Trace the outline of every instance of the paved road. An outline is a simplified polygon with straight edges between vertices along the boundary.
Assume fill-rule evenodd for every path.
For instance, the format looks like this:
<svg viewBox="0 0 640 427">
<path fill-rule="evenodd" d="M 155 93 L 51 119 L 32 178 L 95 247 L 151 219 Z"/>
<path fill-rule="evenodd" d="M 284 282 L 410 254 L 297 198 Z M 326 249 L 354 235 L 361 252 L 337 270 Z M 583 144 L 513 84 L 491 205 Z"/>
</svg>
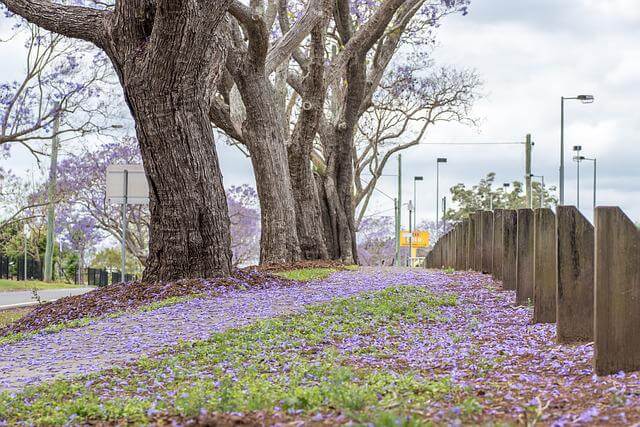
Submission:
<svg viewBox="0 0 640 427">
<path fill-rule="evenodd" d="M 214 298 L 192 300 L 146 313 L 130 313 L 114 319 L 98 320 L 85 327 L 63 330 L 55 334 L 41 335 L 15 343 L 0 346 L 0 390 L 18 390 L 26 385 L 41 382 L 55 377 L 94 372 L 122 363 L 135 360 L 144 354 L 151 354 L 184 340 L 188 341 L 205 339 L 215 332 L 244 325 L 260 319 L 301 311 L 307 305 L 325 302 L 337 297 L 347 297 L 363 292 L 378 290 L 391 286 L 408 284 L 429 285 L 451 281 L 447 275 L 421 270 L 340 272 L 323 281 L 311 282 L 302 286 L 275 286 L 270 288 L 244 291 L 232 291 Z"/>
<path fill-rule="evenodd" d="M 32 291 L 14 291 L 10 292 L 0 292 L 0 310 L 5 306 L 34 302 Z M 43 301 L 49 301 L 72 295 L 80 295 L 95 289 L 90 287 L 83 287 L 81 288 L 60 289 L 50 290 L 44 290 L 38 291 L 38 294 Z"/>
</svg>

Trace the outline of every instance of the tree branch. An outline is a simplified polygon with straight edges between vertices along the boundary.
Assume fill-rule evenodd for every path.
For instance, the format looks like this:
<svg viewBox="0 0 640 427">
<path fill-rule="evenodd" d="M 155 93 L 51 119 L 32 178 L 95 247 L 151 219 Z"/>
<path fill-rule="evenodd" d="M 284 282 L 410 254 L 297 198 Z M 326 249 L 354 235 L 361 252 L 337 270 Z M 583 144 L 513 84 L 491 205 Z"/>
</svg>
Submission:
<svg viewBox="0 0 640 427">
<path fill-rule="evenodd" d="M 86 7 L 63 5 L 44 0 L 0 0 L 10 11 L 45 29 L 68 37 L 85 40 L 93 43 L 100 47 L 104 47 L 107 36 L 107 28 L 106 23 L 111 12 Z"/>
</svg>

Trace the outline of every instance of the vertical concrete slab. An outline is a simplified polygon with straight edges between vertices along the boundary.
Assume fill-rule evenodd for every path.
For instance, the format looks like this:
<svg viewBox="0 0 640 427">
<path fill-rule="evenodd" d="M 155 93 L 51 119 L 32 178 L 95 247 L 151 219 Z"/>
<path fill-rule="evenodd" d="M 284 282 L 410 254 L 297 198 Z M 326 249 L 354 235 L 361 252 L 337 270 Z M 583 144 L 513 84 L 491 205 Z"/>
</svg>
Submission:
<svg viewBox="0 0 640 427">
<path fill-rule="evenodd" d="M 593 341 L 594 307 L 594 227 L 574 206 L 557 206 L 556 211 L 557 233 L 557 277 L 556 310 L 557 340 L 562 344 L 581 342 L 589 342 Z"/>
<path fill-rule="evenodd" d="M 477 214 L 473 213 L 469 215 L 469 227 L 467 237 L 468 242 L 467 245 L 467 263 L 466 270 L 475 270 L 475 254 L 476 252 L 475 239 L 477 223 Z"/>
<path fill-rule="evenodd" d="M 517 277 L 517 210 L 504 210 L 502 214 L 503 219 L 502 224 L 502 267 L 503 265 L 502 276 L 503 288 L 506 290 L 515 290 Z"/>
<path fill-rule="evenodd" d="M 474 270 L 478 272 L 482 272 L 482 218 L 481 211 L 476 212 L 475 243 L 474 244 L 475 248 L 474 253 Z"/>
<path fill-rule="evenodd" d="M 556 319 L 556 280 L 557 266 L 556 243 L 556 220 L 555 215 L 551 209 L 548 208 L 534 209 L 534 310 L 533 323 L 555 323 Z"/>
<path fill-rule="evenodd" d="M 534 274 L 534 219 L 533 210 L 529 209 L 517 209 L 517 254 L 516 295 L 516 304 L 521 305 L 526 305 L 533 302 Z"/>
<path fill-rule="evenodd" d="M 621 371 L 629 372 L 640 370 L 640 233 L 633 222 L 618 207 L 598 207 L 595 216 L 595 297 L 594 362 L 596 373 L 600 375 L 612 374 Z"/>
<path fill-rule="evenodd" d="M 488 274 L 492 274 L 493 252 L 493 211 L 482 211 L 481 215 L 482 219 L 482 272 Z"/>
<path fill-rule="evenodd" d="M 502 257 L 503 239 L 502 237 L 503 227 L 502 223 L 504 210 L 502 209 L 495 209 L 493 217 L 493 244 L 492 267 L 493 277 L 498 280 L 502 280 L 502 269 L 503 255 Z"/>
</svg>

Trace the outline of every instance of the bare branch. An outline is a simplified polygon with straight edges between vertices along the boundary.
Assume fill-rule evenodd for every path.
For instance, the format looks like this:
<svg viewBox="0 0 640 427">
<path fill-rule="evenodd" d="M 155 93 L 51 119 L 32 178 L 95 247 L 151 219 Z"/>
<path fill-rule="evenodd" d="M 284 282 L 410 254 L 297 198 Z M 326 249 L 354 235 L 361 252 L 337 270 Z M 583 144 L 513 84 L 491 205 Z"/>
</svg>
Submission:
<svg viewBox="0 0 640 427">
<path fill-rule="evenodd" d="M 85 40 L 104 47 L 107 31 L 107 22 L 112 12 L 79 6 L 62 5 L 45 0 L 0 0 L 10 11 L 45 29 L 68 37 Z"/>
</svg>

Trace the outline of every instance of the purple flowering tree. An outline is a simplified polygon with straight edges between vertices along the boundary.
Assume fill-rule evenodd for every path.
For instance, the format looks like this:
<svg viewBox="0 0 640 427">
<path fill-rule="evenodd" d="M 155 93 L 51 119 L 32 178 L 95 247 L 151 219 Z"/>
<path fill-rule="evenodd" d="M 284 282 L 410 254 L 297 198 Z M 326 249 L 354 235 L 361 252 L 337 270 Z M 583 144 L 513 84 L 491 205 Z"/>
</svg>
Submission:
<svg viewBox="0 0 640 427">
<path fill-rule="evenodd" d="M 241 186 L 234 186 L 227 190 L 227 197 L 231 226 L 231 245 L 233 253 L 233 263 L 234 267 L 255 264 L 259 262 L 260 248 L 260 214 L 258 196 L 255 189 L 245 184 Z"/>
<path fill-rule="evenodd" d="M 0 82 L 0 150 L 7 154 L 11 145 L 20 145 L 37 156 L 47 154 L 43 143 L 56 136 L 63 141 L 103 131 L 111 126 L 104 118 L 111 105 L 102 101 L 101 95 L 110 88 L 109 77 L 111 73 L 105 57 L 97 54 L 90 46 L 71 41 L 58 34 L 48 32 L 19 20 L 12 20 L 15 24 L 13 39 L 25 39 L 24 73 L 21 78 L 10 81 Z M 60 117 L 60 126 L 55 128 L 54 123 L 56 117 Z"/>
<path fill-rule="evenodd" d="M 72 206 L 67 205 L 59 207 L 56 225 L 56 235 L 58 235 L 62 244 L 63 251 L 68 250 L 78 255 L 77 270 L 83 273 L 85 266 L 86 258 L 90 249 L 104 238 L 104 232 L 96 226 L 96 220 L 92 217 L 82 213 L 81 211 L 74 211 Z M 84 283 L 84 274 L 78 274 L 79 283 Z"/>
<path fill-rule="evenodd" d="M 125 138 L 102 145 L 96 150 L 90 150 L 86 149 L 78 155 L 69 156 L 61 161 L 58 168 L 58 190 L 63 201 L 62 212 L 67 212 L 72 215 L 60 217 L 59 224 L 73 224 L 76 219 L 81 219 L 85 222 L 91 219 L 94 228 L 102 231 L 114 239 L 119 240 L 122 232 L 120 206 L 109 202 L 106 197 L 106 170 L 109 165 L 114 164 L 141 163 L 141 157 L 135 139 L 131 138 Z M 149 216 L 148 207 L 144 205 L 130 205 L 128 209 L 128 224 L 126 246 L 128 251 L 133 255 L 144 265 L 148 254 L 149 224 Z"/>
<path fill-rule="evenodd" d="M 358 255 L 361 264 L 370 266 L 383 265 L 392 265 L 395 257 L 395 222 L 393 217 L 385 216 L 370 216 L 363 219 L 358 230 Z"/>
</svg>

